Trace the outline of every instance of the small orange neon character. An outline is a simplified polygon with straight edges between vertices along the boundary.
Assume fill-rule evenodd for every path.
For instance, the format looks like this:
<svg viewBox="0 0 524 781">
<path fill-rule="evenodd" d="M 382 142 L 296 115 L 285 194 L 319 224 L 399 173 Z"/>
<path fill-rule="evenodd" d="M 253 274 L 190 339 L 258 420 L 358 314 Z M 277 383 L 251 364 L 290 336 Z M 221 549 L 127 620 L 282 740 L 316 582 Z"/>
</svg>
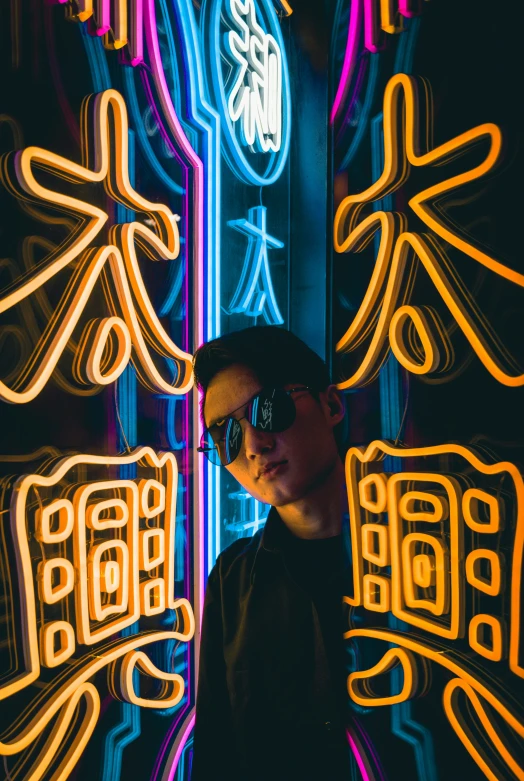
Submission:
<svg viewBox="0 0 524 781">
<path fill-rule="evenodd" d="M 36 204 L 49 206 L 74 217 L 75 225 L 64 242 L 0 296 L 0 313 L 21 303 L 62 269 L 76 261 L 75 270 L 46 329 L 27 362 L 11 387 L 0 381 L 0 398 L 12 403 L 26 403 L 38 396 L 51 376 L 98 281 L 103 277 L 103 289 L 112 316 L 89 321 L 76 351 L 75 372 L 88 385 L 105 385 L 113 383 L 132 359 L 141 382 L 153 391 L 172 394 L 185 394 L 192 386 L 191 356 L 174 343 L 158 319 L 147 293 L 137 258 L 137 245 L 152 259 L 175 259 L 179 253 L 180 243 L 176 217 L 167 206 L 146 200 L 133 189 L 129 180 L 128 165 L 128 121 L 124 98 L 113 89 L 88 97 L 84 103 L 82 125 L 84 132 L 82 147 L 84 166 L 41 148 L 31 147 L 5 155 L 0 161 L 0 178 L 9 190 L 19 198 Z M 40 182 L 35 174 L 40 170 L 74 183 L 102 183 L 113 200 L 145 214 L 155 230 L 138 221 L 112 226 L 109 231 L 109 245 L 92 247 L 110 216 L 93 204 L 51 189 Z M 151 347 L 159 358 L 171 358 L 178 369 L 174 381 L 165 380 L 151 354 Z M 88 137 L 91 119 L 94 138 Z"/>
<path fill-rule="evenodd" d="M 172 452 L 157 454 L 146 446 L 122 457 L 78 455 L 60 460 L 49 475 L 33 474 L 20 478 L 14 489 L 11 510 L 12 533 L 15 547 L 17 580 L 10 585 L 12 615 L 6 617 L 11 628 L 18 623 L 21 636 L 12 637 L 13 654 L 18 666 L 0 683 L 0 700 L 10 699 L 10 706 L 16 710 L 17 692 L 24 692 L 21 711 L 8 735 L 0 737 L 0 755 L 14 756 L 28 749 L 24 779 L 50 777 L 45 772 L 52 767 L 56 778 L 66 778 L 77 762 L 96 724 L 100 706 L 99 692 L 91 680 L 99 670 L 109 667 L 109 689 L 126 702 L 150 708 L 168 708 L 178 704 L 184 693 L 184 679 L 178 674 L 157 669 L 142 648 L 158 641 L 191 640 L 195 629 L 192 607 L 186 599 L 174 597 L 175 527 L 178 465 Z M 133 636 L 117 636 L 118 632 L 145 617 L 163 613 L 167 608 L 177 612 L 177 631 L 138 630 Z M 133 671 L 139 668 L 142 673 L 162 681 L 162 691 L 158 699 L 147 699 L 136 689 Z M 136 464 L 137 479 L 99 479 L 101 468 L 113 472 L 122 465 Z M 42 667 L 47 668 L 45 695 L 38 689 L 28 705 L 28 689 L 41 675 Z M 47 732 L 49 737 L 40 753 L 34 754 L 33 742 Z M 74 735 L 72 742 L 63 742 L 64 735 Z"/>
<path fill-rule="evenodd" d="M 88 22 L 88 30 L 92 35 L 103 36 L 104 48 L 122 50 L 125 54 L 125 62 L 133 66 L 143 63 L 143 44 L 144 38 L 143 19 L 145 0 L 53 0 L 59 4 L 65 4 L 67 18 L 73 21 Z"/>
<path fill-rule="evenodd" d="M 469 183 L 476 181 L 493 170 L 500 157 L 502 140 L 500 128 L 490 123 L 482 124 L 433 149 L 421 152 L 419 90 L 416 79 L 401 73 L 391 78 L 385 89 L 383 111 L 384 135 L 384 169 L 378 180 L 363 192 L 345 197 L 337 210 L 334 223 L 334 246 L 338 253 L 360 252 L 380 230 L 378 253 L 368 289 L 350 326 L 337 344 L 337 352 L 351 352 L 372 335 L 361 363 L 353 374 L 338 386 L 343 389 L 365 385 L 374 379 L 391 350 L 406 369 L 417 374 L 426 374 L 441 368 L 449 361 L 450 349 L 442 324 L 429 308 L 409 305 L 411 269 L 410 255 L 414 254 L 421 263 L 474 351 L 491 375 L 501 383 L 510 386 L 524 385 L 524 374 L 512 373 L 508 367 L 513 366 L 493 337 L 474 301 L 463 286 L 457 271 L 450 272 L 450 262 L 437 242 L 437 237 L 514 284 L 524 287 L 524 276 L 507 267 L 457 234 L 455 227 L 447 224 L 437 205 L 440 198 Z M 406 216 L 378 210 L 359 220 L 363 208 L 402 187 L 412 167 L 441 165 L 479 142 L 488 143 L 488 152 L 482 162 L 465 172 L 451 177 L 418 193 L 409 202 L 410 207 L 435 236 L 408 231 Z M 409 322 L 419 336 L 420 346 L 415 347 L 404 333 Z M 429 89 L 424 83 L 425 109 L 430 123 Z"/>
<path fill-rule="evenodd" d="M 366 637 L 385 640 L 389 649 L 373 668 L 350 674 L 347 685 L 353 701 L 368 706 L 389 705 L 407 700 L 417 694 L 417 656 L 446 667 L 454 676 L 444 690 L 444 705 L 448 719 L 470 754 L 490 779 L 501 778 L 496 768 L 510 768 L 520 780 L 524 772 L 503 743 L 498 726 L 488 717 L 491 707 L 522 740 L 524 723 L 478 676 L 478 667 L 473 668 L 450 642 L 466 640 L 470 650 L 494 663 L 508 658 L 511 672 L 524 679 L 524 665 L 520 653 L 522 568 L 524 547 L 524 480 L 515 466 L 510 462 L 485 463 L 470 448 L 454 445 L 408 449 L 397 448 L 377 440 L 365 448 L 350 448 L 346 463 L 353 557 L 353 594 L 344 598 L 353 607 L 362 606 L 375 614 L 389 611 L 413 627 L 408 634 L 384 629 L 349 629 L 346 638 Z M 374 696 L 371 681 L 400 663 L 405 677 L 401 691 L 390 696 Z M 424 470 L 388 474 L 376 470 L 386 456 L 426 460 Z M 465 693 L 479 722 L 472 731 L 466 724 L 457 695 Z M 488 763 L 473 733 L 480 730 L 487 734 L 496 759 Z M 439 456 L 455 462 L 462 473 L 447 474 L 440 469 Z M 506 567 L 501 547 L 513 549 L 511 565 Z M 428 459 L 436 461 L 431 469 L 427 467 Z M 509 631 L 504 617 L 509 616 Z"/>
</svg>

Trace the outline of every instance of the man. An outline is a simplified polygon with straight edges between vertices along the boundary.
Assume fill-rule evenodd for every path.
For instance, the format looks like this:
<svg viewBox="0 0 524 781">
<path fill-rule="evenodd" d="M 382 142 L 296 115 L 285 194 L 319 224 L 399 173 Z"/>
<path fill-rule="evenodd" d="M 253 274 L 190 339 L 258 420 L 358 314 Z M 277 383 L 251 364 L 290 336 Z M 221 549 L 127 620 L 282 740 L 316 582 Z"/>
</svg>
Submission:
<svg viewBox="0 0 524 781">
<path fill-rule="evenodd" d="M 194 362 L 196 382 L 203 395 L 201 408 L 205 431 L 200 448 L 207 457 L 226 468 L 253 497 L 272 506 L 265 527 L 251 538 L 239 539 L 221 553 L 209 577 L 204 605 L 192 775 L 193 781 L 340 781 L 351 777 L 344 725 L 344 708 L 347 698 L 343 660 L 342 581 L 346 565 L 341 526 L 347 510 L 344 471 L 334 431 L 344 417 L 344 404 L 322 360 L 291 332 L 275 327 L 255 327 L 221 337 L 198 348 Z"/>
</svg>

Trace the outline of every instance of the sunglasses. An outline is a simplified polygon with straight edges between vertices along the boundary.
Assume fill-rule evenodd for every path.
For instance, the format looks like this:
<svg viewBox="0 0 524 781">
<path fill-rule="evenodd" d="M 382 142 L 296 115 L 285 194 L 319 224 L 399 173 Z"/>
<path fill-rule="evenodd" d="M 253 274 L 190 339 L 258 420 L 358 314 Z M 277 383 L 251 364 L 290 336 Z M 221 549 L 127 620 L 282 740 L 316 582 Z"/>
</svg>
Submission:
<svg viewBox="0 0 524 781">
<path fill-rule="evenodd" d="M 200 445 L 197 450 L 205 455 L 212 464 L 226 466 L 232 463 L 240 453 L 243 439 L 242 427 L 240 421 L 245 419 L 257 430 L 272 433 L 278 433 L 287 430 L 293 423 L 296 417 L 296 406 L 291 394 L 311 390 L 306 386 L 299 386 L 286 390 L 279 388 L 263 389 L 252 398 L 245 406 L 245 414 L 237 419 L 231 415 L 205 429 L 202 435 Z"/>
</svg>

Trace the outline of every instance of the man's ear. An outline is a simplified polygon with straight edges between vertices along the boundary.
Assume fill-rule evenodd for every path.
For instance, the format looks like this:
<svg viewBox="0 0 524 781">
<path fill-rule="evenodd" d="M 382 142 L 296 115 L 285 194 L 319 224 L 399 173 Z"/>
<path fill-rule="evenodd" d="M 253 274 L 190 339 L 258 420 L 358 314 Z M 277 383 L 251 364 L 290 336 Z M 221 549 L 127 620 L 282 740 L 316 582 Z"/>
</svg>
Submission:
<svg viewBox="0 0 524 781">
<path fill-rule="evenodd" d="M 332 384 L 327 387 L 325 394 L 326 401 L 329 412 L 329 419 L 332 425 L 334 426 L 341 422 L 345 415 L 345 405 L 343 397 L 336 385 Z"/>
</svg>

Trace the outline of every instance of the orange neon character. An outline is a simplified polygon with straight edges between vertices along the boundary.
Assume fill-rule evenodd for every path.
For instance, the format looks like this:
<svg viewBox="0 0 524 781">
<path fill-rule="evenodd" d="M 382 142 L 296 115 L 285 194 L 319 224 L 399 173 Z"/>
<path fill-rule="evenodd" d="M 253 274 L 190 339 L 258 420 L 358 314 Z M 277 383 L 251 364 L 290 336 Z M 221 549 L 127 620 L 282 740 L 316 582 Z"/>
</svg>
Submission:
<svg viewBox="0 0 524 781">
<path fill-rule="evenodd" d="M 522 612 L 521 597 L 524 542 L 524 479 L 511 462 L 486 463 L 471 448 L 455 445 L 403 449 L 376 440 L 366 448 L 351 448 L 345 458 L 353 558 L 353 593 L 343 599 L 354 608 L 362 606 L 372 614 L 390 611 L 411 626 L 409 632 L 396 632 L 389 629 L 349 629 L 346 638 L 366 637 L 385 640 L 388 649 L 375 667 L 350 674 L 347 687 L 354 702 L 367 707 L 394 704 L 415 697 L 420 687 L 418 658 L 442 665 L 455 676 L 444 690 L 444 705 L 448 719 L 474 760 L 491 780 L 502 777 L 500 768 L 509 768 L 519 778 L 524 779 L 524 772 L 502 741 L 498 726 L 490 721 L 488 704 L 522 740 L 524 736 L 524 721 L 481 680 L 477 671 L 458 650 L 465 644 L 478 655 L 494 663 L 508 660 L 511 672 L 524 679 L 524 667 L 520 647 Z M 479 722 L 474 728 L 487 734 L 497 760 L 489 763 L 460 709 L 459 692 L 466 695 Z M 404 683 L 399 693 L 381 697 L 373 693 L 372 679 L 401 664 Z M 410 460 L 410 471 L 388 474 L 378 471 L 386 455 Z M 441 457 L 458 468 L 452 474 L 441 469 Z M 505 561 L 503 549 L 512 549 L 512 562 Z M 421 469 L 412 469 L 413 461 L 424 461 Z"/>
<path fill-rule="evenodd" d="M 88 22 L 88 29 L 91 34 L 97 36 L 103 36 L 103 42 L 106 49 L 124 50 L 125 54 L 125 62 L 133 66 L 143 63 L 143 44 L 144 38 L 143 19 L 145 0 L 53 0 L 59 4 L 65 4 L 67 18 L 73 21 Z"/>
<path fill-rule="evenodd" d="M 64 779 L 75 765 L 96 724 L 101 696 L 90 680 L 99 670 L 109 666 L 109 688 L 120 698 L 143 707 L 168 708 L 179 703 L 185 690 L 182 676 L 158 669 L 144 652 L 144 646 L 160 641 L 191 640 L 195 627 L 191 604 L 185 599 L 174 597 L 175 573 L 175 525 L 178 469 L 174 455 L 143 447 L 124 457 L 109 457 L 80 455 L 62 459 L 48 475 L 32 474 L 19 479 L 13 491 L 11 510 L 12 533 L 15 547 L 17 584 L 12 571 L 13 613 L 18 606 L 21 635 L 12 639 L 18 668 L 0 684 L 0 701 L 9 698 L 11 707 L 16 708 L 17 695 L 39 679 L 42 667 L 58 670 L 56 679 L 47 677 L 45 696 L 37 692 L 28 705 L 26 690 L 21 710 L 9 735 L 0 737 L 0 754 L 5 757 L 33 750 L 33 741 L 52 729 L 44 750 L 28 761 L 27 779 L 45 776 L 46 769 L 59 763 Z M 167 609 L 177 611 L 176 631 L 139 630 L 131 637 L 117 636 L 120 631 L 145 617 L 162 613 Z M 134 668 L 164 683 L 158 699 L 142 697 L 135 685 Z M 114 472 L 122 465 L 136 464 L 137 479 L 99 479 L 101 470 Z M 75 734 L 72 744 L 60 745 L 64 733 Z M 76 707 L 80 700 L 85 701 L 82 720 Z M 61 674 L 67 661 L 67 677 Z M 7 619 L 14 627 L 14 614 Z"/>
<path fill-rule="evenodd" d="M 191 356 L 174 343 L 156 315 L 141 274 L 137 254 L 137 245 L 152 259 L 174 260 L 178 255 L 180 246 L 177 218 L 167 206 L 149 201 L 138 194 L 130 184 L 128 168 L 128 121 L 124 98 L 113 89 L 88 97 L 84 103 L 82 126 L 84 130 L 82 149 L 84 166 L 41 148 L 31 147 L 6 155 L 0 161 L 0 179 L 13 194 L 31 204 L 50 206 L 73 217 L 75 224 L 65 241 L 0 295 L 0 313 L 22 303 L 65 267 L 76 262 L 74 273 L 33 352 L 10 387 L 0 380 L 0 398 L 12 403 L 26 403 L 38 396 L 55 370 L 97 282 L 104 281 L 103 289 L 111 316 L 88 321 L 78 345 L 75 358 L 75 373 L 85 385 L 101 386 L 114 382 L 131 360 L 141 381 L 151 390 L 171 394 L 185 394 L 192 386 Z M 101 247 L 92 247 L 109 218 L 107 213 L 91 203 L 51 189 L 37 179 L 40 170 L 75 183 L 102 183 L 113 200 L 144 214 L 153 228 L 139 221 L 112 226 L 109 231 L 109 243 Z M 177 368 L 174 380 L 165 379 L 156 363 L 164 358 L 171 358 Z"/>
<path fill-rule="evenodd" d="M 506 356 L 504 348 L 493 337 L 472 297 L 461 283 L 457 271 L 450 272 L 450 262 L 437 242 L 437 237 L 502 277 L 519 286 L 524 286 L 524 275 L 514 271 L 461 237 L 454 226 L 447 223 L 437 205 L 442 197 L 489 174 L 500 159 L 502 140 L 501 130 L 492 123 L 482 124 L 433 149 L 424 150 L 419 125 L 423 114 L 427 115 L 429 138 L 432 132 L 429 87 L 425 83 L 421 90 L 416 79 L 403 73 L 391 77 L 385 89 L 383 109 L 384 141 L 384 169 L 378 180 L 363 192 L 345 197 L 337 210 L 334 223 L 334 246 L 338 253 L 360 252 L 379 231 L 380 239 L 376 261 L 368 288 L 352 323 L 337 344 L 337 352 L 350 352 L 368 340 L 365 354 L 356 371 L 338 386 L 343 389 L 365 385 L 375 378 L 391 349 L 400 363 L 413 374 L 425 374 L 447 368 L 452 360 L 452 350 L 441 322 L 431 308 L 410 305 L 412 270 L 411 254 L 418 258 L 474 351 L 491 375 L 501 383 L 512 387 L 524 385 L 524 375 L 515 370 L 514 361 Z M 433 234 L 419 234 L 408 230 L 406 215 L 377 210 L 361 219 L 364 207 L 399 189 L 408 177 L 411 167 L 438 166 L 463 153 L 473 144 L 487 145 L 487 154 L 479 164 L 422 191 L 410 199 L 409 206 Z M 408 325 L 418 335 L 418 344 L 406 334 Z M 424 95 L 419 103 L 419 92 Z"/>
</svg>

